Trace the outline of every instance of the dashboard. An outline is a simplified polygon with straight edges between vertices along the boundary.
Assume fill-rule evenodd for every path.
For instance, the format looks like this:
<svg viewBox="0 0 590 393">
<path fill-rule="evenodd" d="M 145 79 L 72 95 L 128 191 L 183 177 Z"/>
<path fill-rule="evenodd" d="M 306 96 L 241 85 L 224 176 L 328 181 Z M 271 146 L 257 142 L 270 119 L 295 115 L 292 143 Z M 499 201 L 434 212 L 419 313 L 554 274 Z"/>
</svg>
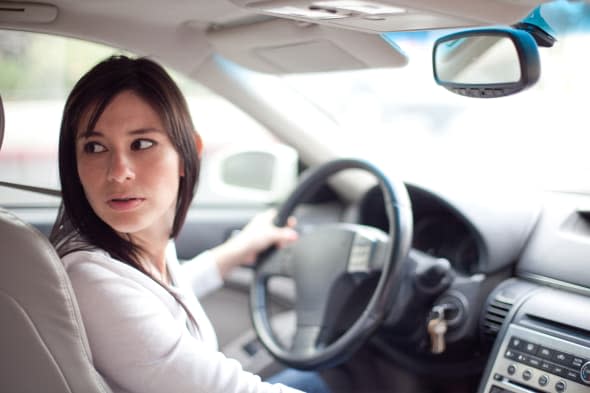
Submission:
<svg viewBox="0 0 590 393">
<path fill-rule="evenodd" d="M 412 248 L 434 257 L 448 259 L 456 276 L 453 285 L 432 302 L 448 301 L 449 296 L 460 297 L 462 320 L 447 331 L 448 351 L 442 355 L 432 356 L 426 344 L 414 341 L 407 345 L 393 337 L 399 331 L 384 329 L 376 340 L 386 355 L 396 362 L 410 364 L 440 375 L 456 369 L 444 366 L 462 364 L 474 373 L 480 372 L 482 377 L 478 392 L 486 393 L 590 392 L 590 319 L 586 310 L 590 310 L 590 201 L 588 195 L 554 192 L 518 193 L 505 189 L 465 189 L 450 191 L 453 187 L 436 189 L 407 183 L 414 220 Z M 383 199 L 378 188 L 372 188 L 363 195 L 358 208 L 359 223 L 388 231 Z M 477 353 L 485 353 L 485 360 L 477 367 Z"/>
</svg>

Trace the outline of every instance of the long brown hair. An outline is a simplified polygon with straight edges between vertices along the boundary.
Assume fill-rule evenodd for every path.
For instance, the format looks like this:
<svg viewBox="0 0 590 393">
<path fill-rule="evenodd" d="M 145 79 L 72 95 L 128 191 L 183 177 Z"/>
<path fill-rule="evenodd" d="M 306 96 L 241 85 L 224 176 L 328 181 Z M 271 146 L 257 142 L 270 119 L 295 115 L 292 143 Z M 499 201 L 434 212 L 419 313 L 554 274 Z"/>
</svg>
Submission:
<svg viewBox="0 0 590 393">
<path fill-rule="evenodd" d="M 59 169 L 63 203 L 50 237 L 60 257 L 77 250 L 103 249 L 114 258 L 124 262 L 141 271 L 159 283 L 163 284 L 146 270 L 140 261 L 141 248 L 131 241 L 120 236 L 93 211 L 85 195 L 77 169 L 75 143 L 78 131 L 92 129 L 107 106 L 117 95 L 124 91 L 132 91 L 147 102 L 159 114 L 170 139 L 184 166 L 184 175 L 180 180 L 175 215 L 170 237 L 175 238 L 183 225 L 196 189 L 200 167 L 200 163 L 194 136 L 195 131 L 186 101 L 178 87 L 162 66 L 147 58 L 131 58 L 119 55 L 111 57 L 97 64 L 78 81 L 69 95 L 64 108 L 59 141 Z"/>
</svg>

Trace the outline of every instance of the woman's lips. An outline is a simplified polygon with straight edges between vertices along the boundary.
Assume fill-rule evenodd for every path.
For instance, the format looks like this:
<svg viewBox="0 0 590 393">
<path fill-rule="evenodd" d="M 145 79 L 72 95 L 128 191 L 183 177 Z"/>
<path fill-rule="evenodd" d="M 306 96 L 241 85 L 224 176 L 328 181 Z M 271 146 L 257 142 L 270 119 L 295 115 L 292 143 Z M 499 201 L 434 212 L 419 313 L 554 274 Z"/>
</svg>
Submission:
<svg viewBox="0 0 590 393">
<path fill-rule="evenodd" d="M 125 211 L 132 210 L 136 208 L 144 202 L 145 198 L 133 197 L 126 198 L 113 198 L 108 200 L 107 203 L 112 209 L 119 211 Z"/>
</svg>

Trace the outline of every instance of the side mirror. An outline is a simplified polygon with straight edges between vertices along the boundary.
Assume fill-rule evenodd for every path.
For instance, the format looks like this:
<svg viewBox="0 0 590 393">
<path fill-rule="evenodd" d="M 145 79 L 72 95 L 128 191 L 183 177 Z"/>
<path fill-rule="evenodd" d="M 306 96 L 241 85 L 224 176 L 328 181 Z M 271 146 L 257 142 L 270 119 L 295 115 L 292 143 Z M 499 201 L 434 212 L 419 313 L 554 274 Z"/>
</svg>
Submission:
<svg viewBox="0 0 590 393">
<path fill-rule="evenodd" d="M 433 70 L 436 83 L 457 94 L 471 97 L 486 98 L 500 97 L 514 94 L 533 85 L 538 81 L 540 73 L 540 64 L 538 48 L 533 36 L 524 31 L 511 28 L 485 28 L 459 32 L 444 36 L 436 40 L 433 50 Z"/>
<path fill-rule="evenodd" d="M 214 152 L 207 160 L 203 160 L 204 164 L 208 164 L 204 174 L 209 187 L 212 199 L 219 200 L 233 200 L 242 203 L 260 203 L 269 204 L 281 202 L 291 192 L 298 180 L 298 154 L 294 149 L 286 145 L 276 143 L 265 146 L 258 146 L 254 147 L 242 146 L 227 147 Z"/>
</svg>

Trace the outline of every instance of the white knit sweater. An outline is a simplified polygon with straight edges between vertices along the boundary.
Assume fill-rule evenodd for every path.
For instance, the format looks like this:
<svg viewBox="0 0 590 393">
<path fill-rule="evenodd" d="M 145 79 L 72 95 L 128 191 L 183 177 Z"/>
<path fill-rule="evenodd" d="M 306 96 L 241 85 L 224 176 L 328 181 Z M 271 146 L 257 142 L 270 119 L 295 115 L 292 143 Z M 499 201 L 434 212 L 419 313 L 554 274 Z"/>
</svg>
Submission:
<svg viewBox="0 0 590 393">
<path fill-rule="evenodd" d="M 115 393 L 123 392 L 230 393 L 299 392 L 279 384 L 273 385 L 261 381 L 259 377 L 243 370 L 237 361 L 226 358 L 218 349 L 215 333 L 196 296 L 220 286 L 222 282 L 214 262 L 207 252 L 183 264 L 179 264 L 172 244 L 167 253 L 168 270 L 173 283 L 171 290 L 179 296 L 195 319 L 197 326 L 193 325 L 183 308 L 170 293 L 144 274 L 120 261 L 114 259 L 104 251 L 79 251 L 66 255 L 63 260 L 77 298 L 90 345 L 95 366 Z"/>
</svg>

